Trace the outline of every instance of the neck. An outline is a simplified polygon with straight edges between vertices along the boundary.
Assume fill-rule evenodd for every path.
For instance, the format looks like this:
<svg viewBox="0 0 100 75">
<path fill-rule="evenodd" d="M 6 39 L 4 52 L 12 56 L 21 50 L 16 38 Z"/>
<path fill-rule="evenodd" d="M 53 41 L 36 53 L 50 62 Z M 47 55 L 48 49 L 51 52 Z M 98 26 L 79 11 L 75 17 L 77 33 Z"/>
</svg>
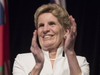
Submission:
<svg viewBox="0 0 100 75">
<path fill-rule="evenodd" d="M 56 57 L 57 50 L 51 50 L 53 51 L 49 51 L 49 58 L 51 59 L 55 59 Z"/>
<path fill-rule="evenodd" d="M 49 52 L 49 58 L 51 59 L 55 59 L 56 57 L 57 49 L 61 47 L 63 43 L 62 41 L 62 44 L 58 47 L 54 49 L 48 50 Z"/>
</svg>

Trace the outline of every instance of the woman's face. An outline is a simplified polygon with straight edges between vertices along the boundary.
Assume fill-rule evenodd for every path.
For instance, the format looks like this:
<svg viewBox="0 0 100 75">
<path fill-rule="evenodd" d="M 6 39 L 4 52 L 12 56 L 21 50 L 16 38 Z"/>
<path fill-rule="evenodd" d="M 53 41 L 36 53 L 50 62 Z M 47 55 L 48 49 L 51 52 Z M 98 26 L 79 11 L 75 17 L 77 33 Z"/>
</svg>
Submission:
<svg viewBox="0 0 100 75">
<path fill-rule="evenodd" d="M 55 16 L 54 16 L 50 13 L 45 13 L 41 14 L 38 18 L 38 35 L 40 46 L 45 50 L 51 50 L 56 49 L 62 46 L 63 44 L 64 29 L 63 28 Z"/>
</svg>

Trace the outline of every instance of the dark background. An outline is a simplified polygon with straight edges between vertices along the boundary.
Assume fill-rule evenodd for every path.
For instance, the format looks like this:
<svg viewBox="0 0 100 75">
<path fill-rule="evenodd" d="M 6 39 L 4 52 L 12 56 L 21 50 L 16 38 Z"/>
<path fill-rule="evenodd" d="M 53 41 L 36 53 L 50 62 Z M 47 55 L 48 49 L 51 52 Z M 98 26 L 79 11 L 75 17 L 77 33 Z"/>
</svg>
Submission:
<svg viewBox="0 0 100 75">
<path fill-rule="evenodd" d="M 77 55 L 85 56 L 90 64 L 90 75 L 99 75 L 99 62 L 100 58 L 99 52 L 100 48 L 99 44 L 100 40 L 99 37 L 100 39 L 100 4 L 99 0 L 66 0 L 67 8 L 68 11 L 71 16 L 72 14 L 75 19 L 77 24 L 77 29 L 78 33 L 75 46 L 75 50 Z M 13 63 L 15 58 L 17 54 L 21 53 L 30 52 L 30 48 L 32 35 L 35 28 L 34 25 L 34 17 L 33 17 L 35 12 L 37 8 L 43 4 L 45 4 L 49 3 L 49 0 L 8 0 L 9 19 L 10 31 L 10 51 L 11 69 L 11 73 L 12 71 Z"/>
</svg>

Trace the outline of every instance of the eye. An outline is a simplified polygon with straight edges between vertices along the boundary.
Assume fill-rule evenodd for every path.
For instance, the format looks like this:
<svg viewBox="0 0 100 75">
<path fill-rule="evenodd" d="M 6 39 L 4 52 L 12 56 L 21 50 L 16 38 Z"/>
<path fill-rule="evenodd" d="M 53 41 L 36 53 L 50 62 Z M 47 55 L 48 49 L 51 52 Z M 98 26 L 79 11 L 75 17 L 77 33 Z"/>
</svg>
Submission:
<svg viewBox="0 0 100 75">
<path fill-rule="evenodd" d="M 43 24 L 39 24 L 38 27 L 43 27 L 45 25 Z"/>
<path fill-rule="evenodd" d="M 49 22 L 49 25 L 55 25 L 55 22 Z"/>
</svg>

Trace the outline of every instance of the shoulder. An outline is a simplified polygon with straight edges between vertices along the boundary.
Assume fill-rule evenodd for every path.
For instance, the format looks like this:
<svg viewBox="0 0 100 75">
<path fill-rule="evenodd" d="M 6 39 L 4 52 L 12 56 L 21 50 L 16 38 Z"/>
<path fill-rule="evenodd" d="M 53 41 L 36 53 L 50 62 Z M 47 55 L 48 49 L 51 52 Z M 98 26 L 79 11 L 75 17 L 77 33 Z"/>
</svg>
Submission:
<svg viewBox="0 0 100 75">
<path fill-rule="evenodd" d="M 82 56 L 76 56 L 78 61 L 79 65 L 83 65 L 87 64 L 88 66 L 89 62 L 88 64 L 86 57 Z"/>
<path fill-rule="evenodd" d="M 21 54 L 19 54 L 16 57 L 14 62 L 14 65 L 13 65 L 13 73 L 23 73 L 23 75 L 26 75 L 24 73 L 25 72 L 28 75 L 29 72 L 31 71 L 35 64 L 35 60 L 34 57 L 32 53 L 21 53 Z M 24 71 L 24 72 L 23 71 Z"/>
<path fill-rule="evenodd" d="M 21 53 L 16 56 L 16 58 L 22 58 L 29 57 L 33 57 L 32 53 L 31 52 L 29 53 Z"/>
<path fill-rule="evenodd" d="M 17 58 L 18 59 L 22 59 L 33 58 L 33 57 L 32 53 L 21 53 L 17 55 L 15 59 Z"/>
<path fill-rule="evenodd" d="M 82 56 L 76 56 L 79 61 L 82 60 L 80 61 L 85 60 L 86 60 L 86 57 Z"/>
<path fill-rule="evenodd" d="M 23 62 L 26 63 L 30 62 L 34 62 L 34 58 L 32 53 L 20 53 L 22 54 L 18 54 L 15 59 L 16 62 L 21 62 L 19 63 Z"/>
<path fill-rule="evenodd" d="M 84 74 L 89 75 L 90 70 L 89 69 L 89 64 L 86 59 L 86 57 L 81 56 L 77 56 L 77 59 L 80 67 L 82 71 L 82 75 L 86 75 Z"/>
</svg>

